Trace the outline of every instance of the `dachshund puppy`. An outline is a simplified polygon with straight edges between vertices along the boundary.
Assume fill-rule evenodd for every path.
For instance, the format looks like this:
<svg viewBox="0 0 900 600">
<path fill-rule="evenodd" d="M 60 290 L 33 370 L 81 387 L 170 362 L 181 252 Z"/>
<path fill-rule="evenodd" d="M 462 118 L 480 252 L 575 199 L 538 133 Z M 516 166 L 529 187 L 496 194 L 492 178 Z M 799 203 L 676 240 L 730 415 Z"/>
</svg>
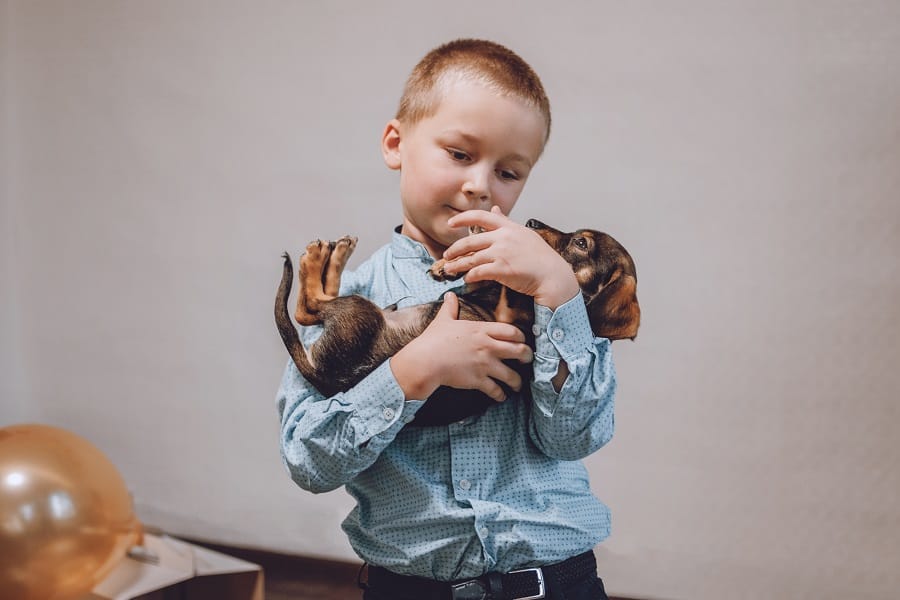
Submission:
<svg viewBox="0 0 900 600">
<path fill-rule="evenodd" d="M 300 263 L 299 275 L 300 289 L 294 318 L 301 325 L 323 324 L 323 333 L 309 349 L 304 347 L 289 315 L 288 306 L 293 269 L 290 257 L 285 252 L 282 278 L 275 300 L 275 320 L 284 344 L 301 374 L 324 396 L 348 390 L 422 332 L 439 311 L 442 301 L 400 309 L 393 306 L 382 309 L 362 296 L 338 296 L 341 274 L 356 245 L 356 239 L 346 236 L 334 242 L 316 241 L 308 245 Z M 582 291 L 593 334 L 613 340 L 635 338 L 640 323 L 640 309 L 636 294 L 636 272 L 634 262 L 626 250 L 608 234 L 586 228 L 566 234 L 531 218 L 525 225 L 534 230 L 570 264 Z M 459 293 L 459 319 L 512 323 L 524 333 L 528 344 L 534 349 L 532 298 L 494 282 L 480 282 Z M 441 387 L 422 406 L 409 426 L 445 425 L 485 411 L 496 402 L 477 390 L 463 390 Z M 516 361 L 507 361 L 527 382 L 532 378 L 532 366 Z M 442 260 L 434 263 L 430 271 L 435 279 L 445 279 Z M 523 383 L 523 394 L 528 394 L 529 386 Z"/>
</svg>

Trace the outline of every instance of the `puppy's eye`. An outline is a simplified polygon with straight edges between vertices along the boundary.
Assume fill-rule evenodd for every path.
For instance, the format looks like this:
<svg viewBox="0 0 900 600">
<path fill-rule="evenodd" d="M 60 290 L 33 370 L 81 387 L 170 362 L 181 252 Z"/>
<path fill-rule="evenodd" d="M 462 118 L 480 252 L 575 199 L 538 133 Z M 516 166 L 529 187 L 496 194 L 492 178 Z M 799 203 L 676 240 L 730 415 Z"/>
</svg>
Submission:
<svg viewBox="0 0 900 600">
<path fill-rule="evenodd" d="M 582 250 L 588 250 L 588 243 L 585 237 L 575 237 L 572 241 L 575 246 Z"/>
</svg>

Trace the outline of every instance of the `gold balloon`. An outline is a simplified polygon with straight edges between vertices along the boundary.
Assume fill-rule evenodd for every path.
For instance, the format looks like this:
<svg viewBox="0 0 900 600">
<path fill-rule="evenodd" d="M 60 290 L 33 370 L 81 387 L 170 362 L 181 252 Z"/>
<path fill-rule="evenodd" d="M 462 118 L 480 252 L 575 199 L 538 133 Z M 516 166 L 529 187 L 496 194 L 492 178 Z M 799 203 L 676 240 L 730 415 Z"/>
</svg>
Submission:
<svg viewBox="0 0 900 600">
<path fill-rule="evenodd" d="M 125 555 L 128 548 L 142 541 L 142 528 L 134 513 L 131 497 L 122 478 L 112 463 L 94 446 L 82 438 L 63 429 L 42 425 L 17 425 L 0 428 L 0 598 L 7 600 L 72 600 L 87 594 Z"/>
</svg>

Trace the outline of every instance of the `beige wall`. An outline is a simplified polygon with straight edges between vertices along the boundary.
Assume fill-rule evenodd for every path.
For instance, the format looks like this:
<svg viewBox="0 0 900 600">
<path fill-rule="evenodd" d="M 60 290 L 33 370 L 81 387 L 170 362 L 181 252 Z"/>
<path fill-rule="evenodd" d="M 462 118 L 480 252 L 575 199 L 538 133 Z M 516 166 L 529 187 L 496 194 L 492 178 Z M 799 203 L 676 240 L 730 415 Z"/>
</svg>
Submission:
<svg viewBox="0 0 900 600">
<path fill-rule="evenodd" d="M 9 86 L 11 78 L 10 71 L 12 62 L 10 52 L 12 46 L 9 13 L 9 1 L 0 0 L 0 283 L 0 363 L 0 426 L 8 422 L 21 421 L 25 418 L 26 393 L 23 384 L 19 331 L 18 304 L 19 291 L 15 258 L 16 253 L 14 205 L 12 199 L 12 168 L 10 103 L 11 97 Z"/>
<path fill-rule="evenodd" d="M 293 486 L 279 464 L 274 394 L 285 359 L 270 314 L 282 249 L 298 250 L 307 239 L 357 233 L 362 257 L 386 240 L 397 219 L 396 175 L 382 166 L 376 143 L 409 68 L 430 46 L 461 35 L 488 36 L 518 49 L 541 73 L 555 108 L 552 140 L 515 214 L 569 227 L 599 225 L 630 247 L 638 265 L 644 324 L 636 343 L 615 343 L 620 385 L 615 442 L 587 461 L 596 493 L 614 509 L 613 535 L 598 551 L 603 576 L 614 594 L 679 599 L 895 598 L 900 582 L 900 446 L 897 441 L 900 347 L 900 6 L 895 2 L 710 2 L 486 3 L 316 3 L 272 2 L 10 2 L 0 59 L 3 104 L 11 118 L 0 122 L 3 141 L 2 345 L 0 425 L 27 419 L 65 426 L 95 441 L 120 468 L 134 491 L 142 520 L 182 534 L 283 551 L 346 558 L 353 556 L 338 527 L 352 503 L 343 491 L 316 497 Z"/>
</svg>

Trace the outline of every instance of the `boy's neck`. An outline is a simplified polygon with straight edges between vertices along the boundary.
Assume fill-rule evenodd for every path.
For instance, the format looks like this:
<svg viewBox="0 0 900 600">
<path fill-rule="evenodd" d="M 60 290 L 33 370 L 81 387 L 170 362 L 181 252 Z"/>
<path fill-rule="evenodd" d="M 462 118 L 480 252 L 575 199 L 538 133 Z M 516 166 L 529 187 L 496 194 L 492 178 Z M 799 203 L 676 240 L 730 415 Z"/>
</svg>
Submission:
<svg viewBox="0 0 900 600">
<path fill-rule="evenodd" d="M 399 233 L 423 245 L 431 257 L 437 260 L 442 258 L 443 254 L 447 247 L 426 235 L 409 223 L 405 222 L 401 225 Z"/>
</svg>

